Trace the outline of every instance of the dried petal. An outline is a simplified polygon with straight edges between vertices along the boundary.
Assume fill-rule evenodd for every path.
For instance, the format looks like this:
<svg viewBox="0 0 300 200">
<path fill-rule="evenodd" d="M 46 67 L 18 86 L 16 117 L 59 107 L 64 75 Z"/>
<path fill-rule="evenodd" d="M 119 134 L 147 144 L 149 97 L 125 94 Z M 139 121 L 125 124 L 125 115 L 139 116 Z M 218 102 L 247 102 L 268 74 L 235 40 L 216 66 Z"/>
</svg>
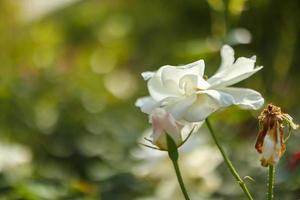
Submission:
<svg viewBox="0 0 300 200">
<path fill-rule="evenodd" d="M 283 115 L 282 113 L 282 116 L 286 121 L 292 128 L 293 129 L 295 130 L 299 128 L 299 125 L 294 123 L 293 120 L 293 118 L 288 114 L 284 113 Z"/>
<path fill-rule="evenodd" d="M 258 136 L 255 147 L 261 155 L 261 165 L 265 167 L 277 164 L 285 152 L 286 150 L 286 146 L 284 142 L 284 136 L 283 123 L 286 122 L 294 129 L 298 128 L 298 125 L 294 124 L 291 116 L 285 113 L 281 113 L 281 108 L 276 106 L 270 103 L 261 113 L 259 117 L 258 116 L 260 126 L 260 130 Z"/>
</svg>

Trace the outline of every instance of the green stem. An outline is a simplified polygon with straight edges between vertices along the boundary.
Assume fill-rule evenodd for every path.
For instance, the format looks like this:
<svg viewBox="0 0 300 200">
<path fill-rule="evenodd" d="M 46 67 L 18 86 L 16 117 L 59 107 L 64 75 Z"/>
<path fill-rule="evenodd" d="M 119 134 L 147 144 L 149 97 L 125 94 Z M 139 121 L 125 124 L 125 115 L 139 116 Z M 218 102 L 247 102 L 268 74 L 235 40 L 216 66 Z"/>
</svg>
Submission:
<svg viewBox="0 0 300 200">
<path fill-rule="evenodd" d="M 275 172 L 275 166 L 271 165 L 269 165 L 269 169 L 268 182 L 268 200 L 273 200 L 274 198 L 274 188 Z"/>
<path fill-rule="evenodd" d="M 173 164 L 173 166 L 175 170 L 176 176 L 182 192 L 185 198 L 185 200 L 190 200 L 182 178 L 178 163 L 179 156 L 177 147 L 175 143 L 172 138 L 168 135 L 167 136 L 167 141 L 168 153 L 169 157 L 171 160 Z"/>
<path fill-rule="evenodd" d="M 179 183 L 181 190 L 186 200 L 190 200 L 189 196 L 188 195 L 187 191 L 183 182 L 183 181 L 180 170 L 178 164 L 178 162 L 174 160 L 172 160 L 173 165 L 176 173 L 177 179 Z"/>
<path fill-rule="evenodd" d="M 241 178 L 236 170 L 233 165 L 229 158 L 227 156 L 224 150 L 218 141 L 211 125 L 207 117 L 206 122 L 207 126 L 211 134 L 214 141 L 222 155 L 225 162 L 230 171 L 234 177 L 237 181 L 240 186 L 249 200 L 253 200 L 253 198 L 250 193 L 245 183 Z"/>
</svg>

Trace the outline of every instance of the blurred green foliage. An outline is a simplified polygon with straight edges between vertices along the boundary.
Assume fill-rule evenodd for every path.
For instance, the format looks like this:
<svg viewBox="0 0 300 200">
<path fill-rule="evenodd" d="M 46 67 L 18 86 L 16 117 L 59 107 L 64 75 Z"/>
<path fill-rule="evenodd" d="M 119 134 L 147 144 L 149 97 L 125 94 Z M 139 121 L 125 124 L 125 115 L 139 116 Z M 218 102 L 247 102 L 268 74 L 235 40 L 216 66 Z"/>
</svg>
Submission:
<svg viewBox="0 0 300 200">
<path fill-rule="evenodd" d="M 267 102 L 278 104 L 295 117 L 296 121 L 300 120 L 299 100 L 300 96 L 299 80 L 300 48 L 300 2 L 296 0 L 260 0 L 256 1 L 234 0 L 181 1 L 107 0 L 81 0 L 30 19 L 25 16 L 29 11 L 23 8 L 32 6 L 30 0 L 19 1 L 1 0 L 0 5 L 0 139 L 0 173 L 0 200 L 77 199 L 129 200 L 152 196 L 157 185 L 156 181 L 136 176 L 132 169 L 136 164 L 143 161 L 134 159 L 131 152 L 138 146 L 136 141 L 148 126 L 146 116 L 134 107 L 135 99 L 140 96 L 147 95 L 146 85 L 140 76 L 140 72 L 156 69 L 160 66 L 167 64 L 179 65 L 203 58 L 206 62 L 206 72 L 210 75 L 216 70 L 220 62 L 219 49 L 223 43 L 233 45 L 237 55 L 250 56 L 257 55 L 259 65 L 264 65 L 264 70 L 238 85 L 255 89 L 264 95 Z M 249 182 L 249 187 L 257 199 L 263 199 L 265 195 L 266 170 L 259 167 L 259 159 L 253 147 L 257 131 L 256 112 L 243 111 L 233 107 L 213 115 L 213 124 L 233 160 L 244 176 L 249 175 L 255 179 L 255 183 Z M 287 153 L 279 165 L 276 189 L 277 199 L 293 200 L 300 198 L 300 167 L 291 170 L 288 165 L 294 151 L 300 151 L 297 132 L 288 145 Z M 236 187 L 225 165 L 221 164 L 217 169 L 222 177 L 222 186 L 206 199 L 241 199 L 241 193 L 230 193 L 232 187 Z M 15 164 L 4 164 L 15 159 Z M 16 150 L 14 145 L 21 145 Z"/>
</svg>

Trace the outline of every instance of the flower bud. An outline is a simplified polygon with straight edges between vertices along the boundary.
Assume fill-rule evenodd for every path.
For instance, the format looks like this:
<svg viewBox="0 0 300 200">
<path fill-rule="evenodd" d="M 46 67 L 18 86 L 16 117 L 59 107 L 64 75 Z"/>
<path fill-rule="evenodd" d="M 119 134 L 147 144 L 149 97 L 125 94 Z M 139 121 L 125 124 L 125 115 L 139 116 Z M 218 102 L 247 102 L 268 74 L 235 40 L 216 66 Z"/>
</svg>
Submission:
<svg viewBox="0 0 300 200">
<path fill-rule="evenodd" d="M 286 122 L 291 128 L 296 129 L 299 127 L 292 121 L 292 117 L 285 113 L 281 113 L 281 108 L 271 104 L 269 104 L 266 109 L 264 109 L 258 118 L 259 119 L 260 129 L 258 137 L 255 146 L 256 150 L 261 154 L 261 165 L 265 167 L 272 165 L 276 165 L 286 150 L 286 146 L 283 139 L 284 135 L 284 127 L 283 123 Z"/>
<path fill-rule="evenodd" d="M 151 115 L 151 120 L 153 129 L 152 138 L 152 143 L 158 147 L 162 150 L 166 150 L 168 149 L 167 140 L 167 134 L 172 138 L 178 148 L 182 144 L 183 140 L 182 142 L 181 130 L 180 126 L 176 121 L 172 115 L 165 110 L 160 108 L 156 108 Z"/>
</svg>

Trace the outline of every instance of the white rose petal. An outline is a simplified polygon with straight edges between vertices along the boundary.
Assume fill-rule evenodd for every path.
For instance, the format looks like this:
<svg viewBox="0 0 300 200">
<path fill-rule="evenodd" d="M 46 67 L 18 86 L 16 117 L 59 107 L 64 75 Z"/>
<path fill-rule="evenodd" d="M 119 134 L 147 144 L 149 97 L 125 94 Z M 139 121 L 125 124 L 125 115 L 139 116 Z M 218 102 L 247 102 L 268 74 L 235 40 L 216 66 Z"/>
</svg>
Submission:
<svg viewBox="0 0 300 200">
<path fill-rule="evenodd" d="M 260 93 L 253 90 L 244 88 L 228 87 L 249 77 L 261 69 L 262 67 L 255 67 L 255 57 L 250 58 L 240 57 L 235 62 L 233 49 L 229 45 L 224 45 L 221 50 L 222 61 L 219 70 L 211 77 L 207 80 L 203 79 L 205 65 L 203 59 L 186 65 L 175 67 L 177 66 L 166 65 L 162 67 L 155 72 L 145 72 L 141 75 L 148 81 L 148 88 L 150 97 L 140 99 L 136 102 L 136 106 L 140 107 L 142 111 L 148 114 L 152 113 L 154 109 L 158 107 L 166 109 L 177 121 L 199 122 L 203 120 L 211 114 L 219 109 L 233 105 L 237 105 L 246 109 L 258 109 L 263 105 L 264 100 Z"/>
</svg>

